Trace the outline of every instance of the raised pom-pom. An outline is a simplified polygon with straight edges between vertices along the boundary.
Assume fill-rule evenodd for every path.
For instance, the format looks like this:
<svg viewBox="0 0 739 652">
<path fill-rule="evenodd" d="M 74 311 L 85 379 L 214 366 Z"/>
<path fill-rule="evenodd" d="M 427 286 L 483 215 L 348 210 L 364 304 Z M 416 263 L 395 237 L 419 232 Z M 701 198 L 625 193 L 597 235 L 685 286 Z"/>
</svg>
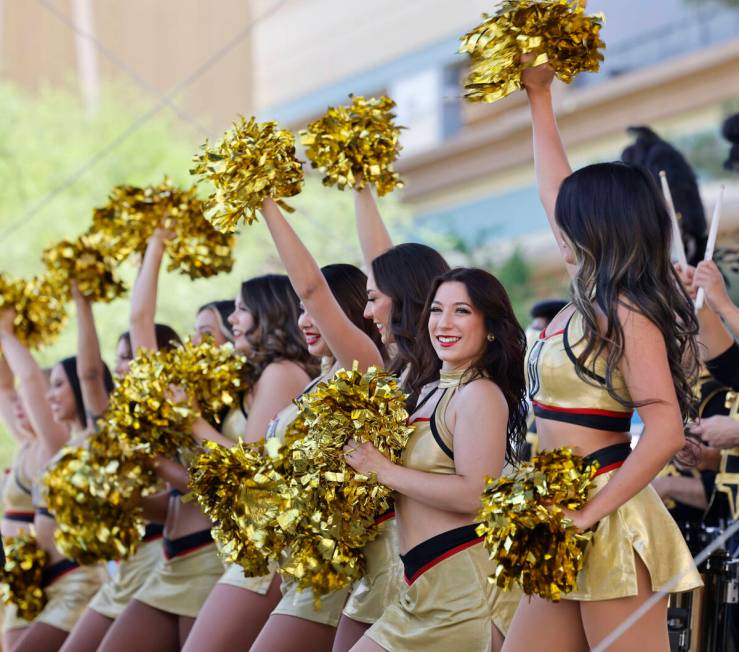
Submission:
<svg viewBox="0 0 739 652">
<path fill-rule="evenodd" d="M 496 570 L 490 579 L 503 589 L 508 589 L 516 582 L 528 596 L 534 594 L 553 601 L 558 601 L 563 593 L 572 592 L 576 587 L 576 577 L 582 567 L 584 554 L 593 532 L 579 532 L 565 516 L 562 509 L 579 510 L 587 503 L 589 488 L 598 466 L 589 464 L 566 448 L 544 452 L 519 466 L 513 475 L 488 480 L 482 499 L 482 509 L 479 516 L 478 536 L 483 536 L 491 558 L 496 564 Z"/>
<path fill-rule="evenodd" d="M 461 38 L 460 52 L 470 54 L 470 70 L 464 82 L 465 96 L 469 101 L 494 102 L 522 88 L 521 74 L 523 69 L 548 62 L 562 81 L 570 83 L 579 72 L 597 72 L 603 59 L 602 50 L 605 46 L 599 35 L 605 18 L 601 15 L 586 16 L 583 2 L 577 0 L 505 0 L 493 16 L 484 14 L 482 23 Z M 529 61 L 521 62 L 522 55 L 532 55 Z"/>
<path fill-rule="evenodd" d="M 212 184 L 214 190 L 206 202 L 206 216 L 217 230 L 228 234 L 235 231 L 240 220 L 250 224 L 257 220 L 257 212 L 266 198 L 273 198 L 284 210 L 293 211 L 282 199 L 297 195 L 302 187 L 304 173 L 301 162 L 296 158 L 294 136 L 290 131 L 279 129 L 276 122 L 258 123 L 253 117 L 247 121 L 243 115 L 214 147 L 206 141 L 199 153 L 194 156 L 194 165 L 190 173 Z"/>
<path fill-rule="evenodd" d="M 351 104 L 329 108 L 324 116 L 308 125 L 300 134 L 306 154 L 313 168 L 317 168 L 323 175 L 323 184 L 327 186 L 337 186 L 342 190 L 346 187 L 361 189 L 368 183 L 375 186 L 379 195 L 384 195 L 403 185 L 398 174 L 393 168 L 401 149 L 399 140 L 401 127 L 394 125 L 395 115 L 392 111 L 396 103 L 387 96 L 367 99 L 361 96 L 351 96 Z"/>
</svg>

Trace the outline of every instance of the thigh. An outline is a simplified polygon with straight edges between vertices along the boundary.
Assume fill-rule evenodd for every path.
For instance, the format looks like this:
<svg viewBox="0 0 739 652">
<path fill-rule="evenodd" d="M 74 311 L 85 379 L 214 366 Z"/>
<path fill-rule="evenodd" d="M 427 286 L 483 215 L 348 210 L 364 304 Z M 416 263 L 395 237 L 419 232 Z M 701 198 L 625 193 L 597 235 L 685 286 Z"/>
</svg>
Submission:
<svg viewBox="0 0 739 652">
<path fill-rule="evenodd" d="M 184 616 L 179 616 L 178 621 L 178 636 L 180 648 L 183 648 L 190 634 L 195 622 L 195 618 Z"/>
<path fill-rule="evenodd" d="M 330 652 L 335 634 L 336 627 L 282 614 L 275 614 L 270 617 L 251 648 L 251 652 L 294 652 L 297 648 L 302 652 Z"/>
<path fill-rule="evenodd" d="M 248 650 L 254 642 L 281 598 L 280 577 L 276 576 L 272 581 L 268 593 L 263 595 L 227 584 L 217 584 L 200 611 L 182 652 L 199 652 L 206 649 L 212 652 L 230 652 L 236 649 Z"/>
<path fill-rule="evenodd" d="M 610 600 L 579 603 L 584 628 L 591 648 L 609 634 L 621 623 L 653 595 L 648 569 L 635 552 L 638 593 L 636 596 Z M 667 597 L 665 596 L 608 648 L 610 652 L 629 652 L 636 649 L 648 650 L 658 652 L 669 650 L 669 643 L 667 621 Z"/>
<path fill-rule="evenodd" d="M 565 600 L 556 603 L 545 600 L 537 596 L 532 596 L 529 600 L 525 597 L 521 600 L 504 641 L 502 651 L 507 652 L 529 652 L 533 650 L 560 650 L 570 652 L 587 652 L 588 646 L 580 615 L 579 603 Z"/>
<path fill-rule="evenodd" d="M 180 651 L 179 638 L 178 616 L 156 609 L 134 599 L 130 603 L 119 618 L 112 625 L 99 647 L 99 652 L 171 652 L 176 652 Z"/>
<path fill-rule="evenodd" d="M 88 608 L 77 623 L 61 648 L 61 652 L 95 652 L 112 624 L 113 620 L 93 610 Z"/>
<path fill-rule="evenodd" d="M 366 636 L 362 636 L 358 642 L 351 648 L 351 652 L 387 652 L 385 649 L 373 640 Z"/>
<path fill-rule="evenodd" d="M 371 625 L 355 620 L 345 615 L 342 615 L 335 636 L 333 644 L 332 652 L 346 652 L 352 648 L 362 637 Z"/>
<path fill-rule="evenodd" d="M 8 651 L 12 649 L 14 646 L 27 631 L 29 627 L 20 627 L 3 632 L 2 650 Z"/>
<path fill-rule="evenodd" d="M 501 631 L 493 624 L 492 626 L 491 641 L 491 652 L 501 652 L 504 640 L 504 637 Z"/>
<path fill-rule="evenodd" d="M 44 623 L 35 623 L 27 628 L 23 636 L 18 639 L 14 646 L 9 652 L 56 652 L 60 649 L 68 635 L 68 632 Z"/>
</svg>

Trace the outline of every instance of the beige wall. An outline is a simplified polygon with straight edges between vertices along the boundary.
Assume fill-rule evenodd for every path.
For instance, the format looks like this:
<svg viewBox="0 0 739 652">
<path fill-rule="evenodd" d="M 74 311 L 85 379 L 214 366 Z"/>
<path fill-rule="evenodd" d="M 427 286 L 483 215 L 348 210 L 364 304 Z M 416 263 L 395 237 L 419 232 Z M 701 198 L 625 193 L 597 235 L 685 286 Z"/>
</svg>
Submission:
<svg viewBox="0 0 739 652">
<path fill-rule="evenodd" d="M 315 89 L 377 66 L 444 39 L 460 35 L 479 21 L 481 13 L 491 11 L 495 4 L 489 0 L 291 0 L 275 16 L 261 24 L 255 38 L 254 51 L 256 68 L 255 95 L 258 108 L 262 109 L 295 99 Z M 266 0 L 255 0 L 255 13 L 271 3 Z"/>
<path fill-rule="evenodd" d="M 212 3 L 201 0 L 89 0 L 92 11 L 95 36 L 110 50 L 148 84 L 163 94 L 193 72 L 228 40 L 247 25 L 253 16 L 247 0 L 218 0 Z M 5 0 L 0 6 L 2 10 L 0 45 L 0 74 L 33 91 L 43 85 L 77 84 L 77 54 L 73 32 L 35 0 Z M 227 125 L 237 113 L 252 112 L 252 74 L 251 39 L 247 38 L 189 87 L 177 100 L 187 112 L 193 114 L 210 129 L 219 130 Z M 127 75 L 94 49 L 101 79 L 127 79 Z M 72 0 L 54 0 L 55 6 L 76 23 Z"/>
</svg>

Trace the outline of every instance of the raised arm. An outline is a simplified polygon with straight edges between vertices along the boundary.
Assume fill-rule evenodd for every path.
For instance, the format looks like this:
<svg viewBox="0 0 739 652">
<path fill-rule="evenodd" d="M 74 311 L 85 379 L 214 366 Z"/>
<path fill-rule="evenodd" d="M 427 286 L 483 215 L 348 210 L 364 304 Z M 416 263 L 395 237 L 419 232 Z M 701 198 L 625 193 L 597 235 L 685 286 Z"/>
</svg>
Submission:
<svg viewBox="0 0 739 652">
<path fill-rule="evenodd" d="M 373 260 L 393 246 L 390 235 L 383 221 L 370 186 L 368 183 L 363 189 L 354 192 L 355 204 L 355 213 L 358 236 L 365 266 L 369 270 Z"/>
<path fill-rule="evenodd" d="M 93 311 L 90 301 L 81 294 L 75 282 L 72 286 L 72 296 L 76 306 L 78 322 L 77 341 L 77 370 L 84 402 L 87 412 L 88 426 L 94 427 L 96 421 L 106 409 L 108 404 L 108 392 L 105 386 L 104 377 L 104 365 L 100 349 L 99 340 L 95 325 Z"/>
<path fill-rule="evenodd" d="M 36 433 L 44 443 L 49 455 L 53 455 L 67 443 L 70 434 L 67 427 L 55 421 L 46 397 L 48 385 L 42 370 L 25 346 L 15 336 L 13 329 L 14 314 L 12 310 L 0 311 L 0 342 L 9 367 L 19 382 L 19 389 L 31 424 Z"/>
<path fill-rule="evenodd" d="M 23 437 L 22 432 L 19 430 L 15 414 L 14 403 L 16 399 L 16 393 L 13 374 L 0 348 L 0 417 L 14 437 L 19 440 Z"/>
<path fill-rule="evenodd" d="M 702 261 L 697 265 L 693 281 L 695 286 L 704 289 L 706 298 L 710 306 L 723 320 L 735 337 L 739 335 L 739 308 L 735 306 L 728 293 L 722 274 L 715 262 L 711 261 Z"/>
<path fill-rule="evenodd" d="M 550 227 L 571 275 L 574 273 L 574 265 L 567 261 L 570 254 L 555 218 L 555 206 L 561 184 L 572 172 L 563 143 L 560 136 L 552 103 L 551 84 L 554 77 L 553 71 L 549 65 L 545 64 L 523 71 L 523 81 L 528 97 L 532 120 L 533 143 L 536 177 L 540 198 L 546 213 Z"/>
<path fill-rule="evenodd" d="M 155 321 L 159 273 L 165 249 L 164 243 L 172 234 L 162 229 L 157 229 L 149 240 L 140 270 L 132 291 L 130 322 L 130 331 L 132 354 L 140 347 L 153 350 L 157 348 L 155 332 Z"/>
<path fill-rule="evenodd" d="M 382 365 L 382 356 L 371 338 L 353 323 L 338 304 L 316 262 L 290 225 L 284 218 L 280 209 L 272 199 L 266 199 L 262 206 L 262 212 L 279 254 L 295 291 L 315 322 L 334 357 L 342 367 L 350 368 L 356 359 L 361 369 L 365 369 L 373 365 Z"/>
</svg>

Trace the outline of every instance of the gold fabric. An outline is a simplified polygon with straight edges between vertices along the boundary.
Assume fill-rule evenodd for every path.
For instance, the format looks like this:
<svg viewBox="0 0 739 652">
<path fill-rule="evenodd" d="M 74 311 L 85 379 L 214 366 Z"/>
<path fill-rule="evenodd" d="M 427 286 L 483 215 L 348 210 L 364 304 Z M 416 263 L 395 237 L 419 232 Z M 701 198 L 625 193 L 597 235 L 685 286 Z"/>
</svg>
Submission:
<svg viewBox="0 0 739 652">
<path fill-rule="evenodd" d="M 649 571 L 653 590 L 657 591 L 677 573 L 683 570 L 684 576 L 670 592 L 675 593 L 687 591 L 702 586 L 702 581 L 680 531 L 656 492 L 651 485 L 646 487 L 633 498 L 599 522 L 597 530 L 585 554 L 583 570 L 579 573 L 576 581 L 577 591 L 562 595 L 563 599 L 586 601 L 606 600 L 638 595 L 635 559 L 635 554 L 639 555 Z M 593 480 L 593 495 L 599 491 L 617 471 L 612 471 L 598 476 Z"/>
<path fill-rule="evenodd" d="M 195 618 L 213 588 L 225 571 L 214 543 L 210 543 L 189 553 L 169 559 L 162 555 L 157 565 L 146 582 L 133 597 L 140 602 L 174 615 Z"/>
<path fill-rule="evenodd" d="M 501 598 L 501 591 L 487 580 L 491 564 L 481 541 L 458 552 L 435 564 L 402 590 L 398 601 L 387 607 L 381 617 L 368 631 L 366 635 L 387 650 L 394 652 L 414 651 L 433 652 L 488 651 L 491 646 L 492 622 L 497 601 Z"/>
<path fill-rule="evenodd" d="M 276 614 L 287 615 L 317 623 L 329 625 L 333 627 L 337 626 L 350 591 L 350 586 L 322 596 L 320 600 L 320 606 L 317 610 L 314 605 L 314 593 L 310 590 L 298 591 L 296 582 L 290 582 L 283 579 L 281 586 L 282 598 L 272 613 Z"/>
<path fill-rule="evenodd" d="M 581 354 L 585 347 L 582 318 L 576 311 L 567 324 L 563 332 L 551 334 L 538 340 L 528 349 L 527 380 L 531 399 L 546 406 L 570 409 L 596 409 L 627 414 L 629 410 L 609 395 L 604 386 L 593 379 L 589 383 L 577 376 L 574 364 L 565 347 L 565 333 L 570 347 L 571 354 L 576 358 Z M 595 361 L 589 360 L 585 367 L 604 379 L 606 372 L 606 358 L 600 355 Z M 616 392 L 625 399 L 630 399 L 622 374 L 617 369 L 613 375 L 613 382 Z M 536 378 L 533 377 L 532 368 L 535 368 Z"/>
<path fill-rule="evenodd" d="M 67 632 L 72 630 L 93 597 L 107 578 L 107 574 L 103 566 L 82 566 L 61 576 L 44 589 L 47 599 L 47 604 L 34 622 L 44 623 Z"/>
<path fill-rule="evenodd" d="M 260 577 L 245 577 L 242 567 L 237 564 L 232 564 L 227 567 L 225 572 L 219 580 L 217 584 L 226 584 L 262 595 L 266 595 L 276 574 L 276 568 L 272 568 L 268 574 Z"/>
<path fill-rule="evenodd" d="M 28 626 L 33 623 L 17 616 L 17 606 L 11 603 L 9 604 L 3 604 L 3 616 L 2 631 L 5 632 L 15 629 L 23 628 Z"/>
<path fill-rule="evenodd" d="M 108 618 L 115 619 L 122 614 L 128 604 L 135 594 L 144 584 L 157 566 L 162 555 L 162 542 L 161 538 L 142 543 L 132 557 L 119 563 L 115 574 L 106 581 L 91 601 L 89 607 L 93 610 Z"/>
<path fill-rule="evenodd" d="M 378 620 L 387 606 L 397 601 L 403 582 L 403 567 L 399 555 L 398 528 L 396 518 L 391 518 L 380 524 L 378 537 L 363 548 L 367 564 L 365 576 L 354 585 L 343 612 L 347 616 L 354 620 L 368 624 L 372 624 Z"/>
<path fill-rule="evenodd" d="M 221 434 L 225 437 L 235 442 L 244 437 L 246 432 L 247 418 L 239 405 L 230 409 L 227 415 L 223 420 L 221 428 Z"/>
<path fill-rule="evenodd" d="M 33 513 L 34 509 L 30 489 L 32 483 L 30 479 L 24 477 L 23 461 L 28 447 L 26 445 L 19 449 L 9 473 L 5 477 L 2 493 L 3 511 L 8 513 L 8 511 Z M 25 492 L 18 483 L 21 483 L 29 489 Z"/>
</svg>

